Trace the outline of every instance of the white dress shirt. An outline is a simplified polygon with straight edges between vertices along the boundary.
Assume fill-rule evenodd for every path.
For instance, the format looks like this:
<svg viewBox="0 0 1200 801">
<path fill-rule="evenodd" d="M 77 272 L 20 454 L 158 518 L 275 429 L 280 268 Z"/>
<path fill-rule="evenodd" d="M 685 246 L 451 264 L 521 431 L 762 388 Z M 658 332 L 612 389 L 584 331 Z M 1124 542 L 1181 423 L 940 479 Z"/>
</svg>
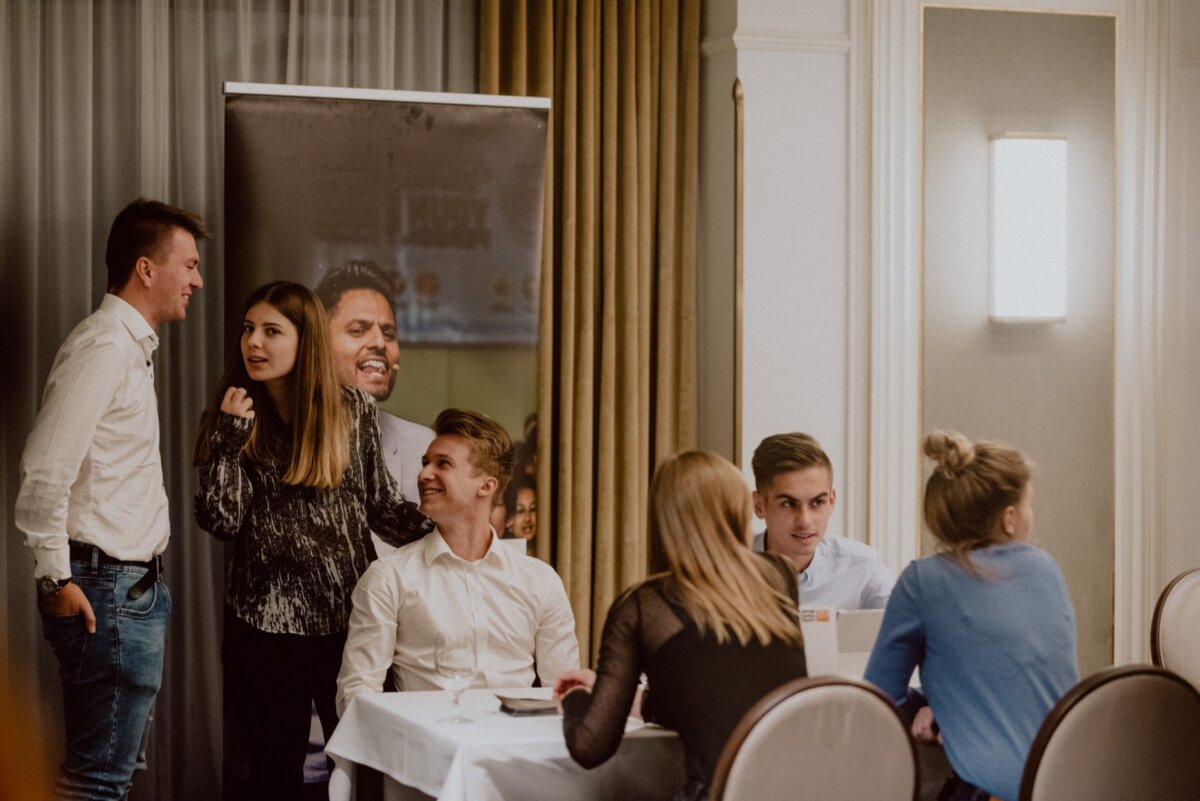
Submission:
<svg viewBox="0 0 1200 801">
<path fill-rule="evenodd" d="M 140 312 L 115 295 L 106 294 L 98 310 L 79 323 L 60 347 L 46 383 L 40 411 L 25 446 L 21 464 L 22 481 L 15 509 L 15 520 L 36 555 L 35 577 L 48 575 L 60 580 L 70 577 L 68 539 L 95 545 L 115 559 L 145 562 L 165 550 L 169 536 L 168 509 L 161 464 L 159 422 L 151 357 L 160 340 Z"/>
<path fill-rule="evenodd" d="M 826 534 L 817 546 L 810 564 L 797 578 L 800 608 L 825 608 L 835 610 L 881 609 L 886 606 L 895 582 L 894 576 L 884 563 L 878 552 L 862 542 Z M 761 552 L 765 551 L 765 532 L 754 535 L 753 550 Z"/>
<path fill-rule="evenodd" d="M 437 529 L 420 540 L 398 549 L 372 563 L 355 588 L 346 646 L 338 679 L 337 709 L 342 713 L 350 699 L 361 692 L 380 692 L 390 667 L 398 690 L 441 690 L 436 670 L 435 652 L 438 636 L 473 637 L 477 656 L 473 687 L 502 688 L 532 686 L 535 675 L 548 687 L 565 671 L 580 665 L 573 615 L 560 577 L 548 564 L 505 547 L 494 533 L 485 557 L 473 562 L 457 557 Z"/>
</svg>

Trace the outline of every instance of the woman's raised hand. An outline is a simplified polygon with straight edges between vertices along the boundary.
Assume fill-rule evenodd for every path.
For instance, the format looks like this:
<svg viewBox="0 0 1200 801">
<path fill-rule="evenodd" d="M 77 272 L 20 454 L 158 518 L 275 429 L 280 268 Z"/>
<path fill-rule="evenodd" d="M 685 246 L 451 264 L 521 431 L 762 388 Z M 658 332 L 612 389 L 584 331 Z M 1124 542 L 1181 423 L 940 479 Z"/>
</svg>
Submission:
<svg viewBox="0 0 1200 801">
<path fill-rule="evenodd" d="M 253 402 L 246 389 L 238 387 L 229 387 L 225 394 L 220 407 L 220 411 L 236 416 L 253 419 L 256 415 L 252 408 Z"/>
</svg>

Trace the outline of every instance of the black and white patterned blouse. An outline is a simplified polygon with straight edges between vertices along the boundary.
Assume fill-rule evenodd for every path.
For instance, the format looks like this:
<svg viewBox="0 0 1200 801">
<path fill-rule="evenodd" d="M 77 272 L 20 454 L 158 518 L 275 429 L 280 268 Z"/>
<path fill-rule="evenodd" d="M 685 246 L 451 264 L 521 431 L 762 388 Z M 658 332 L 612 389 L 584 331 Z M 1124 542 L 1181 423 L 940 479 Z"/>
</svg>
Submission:
<svg viewBox="0 0 1200 801">
<path fill-rule="evenodd" d="M 372 531 L 387 543 L 398 546 L 421 538 L 433 525 L 397 487 L 383 460 L 375 401 L 361 389 L 343 387 L 343 399 L 353 421 L 349 464 L 339 486 L 325 490 L 283 483 L 287 464 L 258 464 L 240 455 L 251 431 L 253 420 L 220 412 L 211 444 L 212 459 L 199 469 L 199 488 L 195 500 L 196 523 L 219 539 L 234 541 L 227 577 L 226 603 L 238 618 L 265 632 L 316 635 L 338 633 L 347 630 L 353 587 L 376 555 L 370 536 Z"/>
</svg>

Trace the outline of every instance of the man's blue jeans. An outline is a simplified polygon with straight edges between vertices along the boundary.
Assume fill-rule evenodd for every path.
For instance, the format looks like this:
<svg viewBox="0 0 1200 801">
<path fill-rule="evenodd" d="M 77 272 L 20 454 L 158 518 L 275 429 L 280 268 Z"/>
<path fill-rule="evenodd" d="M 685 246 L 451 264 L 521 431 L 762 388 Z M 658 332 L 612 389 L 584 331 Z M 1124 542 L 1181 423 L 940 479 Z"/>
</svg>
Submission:
<svg viewBox="0 0 1200 801">
<path fill-rule="evenodd" d="M 58 658 L 63 689 L 67 752 L 56 783 L 57 796 L 66 799 L 123 799 L 129 794 L 135 769 L 144 769 L 146 744 L 156 695 L 162 680 L 166 623 L 171 607 L 169 591 L 161 577 L 135 601 L 128 598 L 128 591 L 148 570 L 141 566 L 106 564 L 93 568 L 89 562 L 71 559 L 72 579 L 84 590 L 96 617 L 96 634 L 88 634 L 82 615 L 59 617 L 42 614 L 44 634 Z"/>
</svg>

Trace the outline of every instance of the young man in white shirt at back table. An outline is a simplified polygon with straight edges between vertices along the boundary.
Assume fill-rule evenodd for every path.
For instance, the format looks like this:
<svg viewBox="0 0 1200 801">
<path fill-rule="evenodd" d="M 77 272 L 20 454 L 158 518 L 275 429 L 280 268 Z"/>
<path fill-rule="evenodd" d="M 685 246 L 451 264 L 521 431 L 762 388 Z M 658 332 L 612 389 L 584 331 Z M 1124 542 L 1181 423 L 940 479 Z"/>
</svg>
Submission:
<svg viewBox="0 0 1200 801">
<path fill-rule="evenodd" d="M 803 433 L 784 433 L 766 437 L 755 450 L 752 459 L 756 488 L 753 495 L 755 513 L 768 527 L 754 538 L 753 549 L 787 557 L 797 567 L 800 607 L 839 610 L 880 609 L 885 607 L 896 579 L 875 550 L 858 541 L 825 534 L 838 497 L 832 485 L 832 465 L 827 455 L 815 439 Z"/>
<path fill-rule="evenodd" d="M 338 710 L 341 715 L 352 698 L 363 692 L 381 692 L 389 669 L 399 690 L 442 690 L 436 669 L 437 640 L 469 638 L 474 644 L 476 666 L 470 686 L 495 688 L 532 686 L 535 676 L 548 688 L 564 671 L 578 667 L 579 657 L 573 615 L 561 579 L 548 564 L 504 546 L 488 522 L 494 499 L 511 477 L 514 456 L 511 439 L 501 426 L 477 413 L 448 408 L 434 423 L 435 439 L 427 448 L 418 482 L 422 511 L 438 523 L 432 533 L 379 559 L 368 568 L 354 591 L 349 630 L 338 682 Z"/>
</svg>

